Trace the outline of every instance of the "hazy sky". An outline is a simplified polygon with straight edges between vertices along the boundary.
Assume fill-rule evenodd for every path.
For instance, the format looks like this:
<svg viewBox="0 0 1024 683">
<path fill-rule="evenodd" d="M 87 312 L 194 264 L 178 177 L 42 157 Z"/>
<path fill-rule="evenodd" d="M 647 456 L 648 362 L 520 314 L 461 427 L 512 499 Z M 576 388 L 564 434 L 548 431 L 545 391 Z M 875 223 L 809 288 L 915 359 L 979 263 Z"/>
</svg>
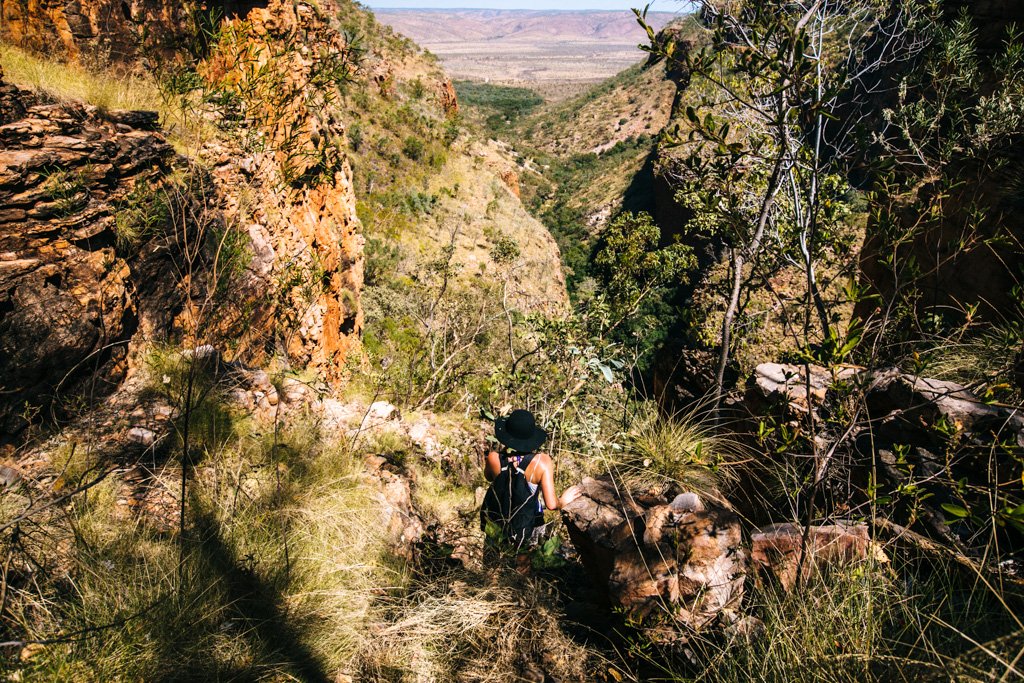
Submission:
<svg viewBox="0 0 1024 683">
<path fill-rule="evenodd" d="M 561 10 L 606 9 L 622 9 L 627 10 L 633 7 L 641 8 L 646 3 L 642 0 L 563 0 L 556 2 L 541 0 L 363 0 L 372 8 L 477 8 L 500 9 L 538 9 Z M 668 11 L 675 12 L 687 10 L 690 3 L 674 0 L 656 0 L 652 4 L 651 11 Z"/>
</svg>

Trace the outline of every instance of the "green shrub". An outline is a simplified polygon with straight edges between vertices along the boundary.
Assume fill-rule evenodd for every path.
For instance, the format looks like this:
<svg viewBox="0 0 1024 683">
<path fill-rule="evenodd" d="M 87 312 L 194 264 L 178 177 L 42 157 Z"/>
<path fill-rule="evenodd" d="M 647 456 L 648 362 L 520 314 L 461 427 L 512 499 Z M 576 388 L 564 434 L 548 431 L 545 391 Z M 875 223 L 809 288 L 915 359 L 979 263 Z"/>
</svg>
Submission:
<svg viewBox="0 0 1024 683">
<path fill-rule="evenodd" d="M 167 229 L 171 218 L 171 210 L 166 190 L 154 187 L 144 180 L 139 180 L 127 196 L 116 205 L 114 230 L 119 248 L 123 250 L 134 250 L 142 243 Z"/>
<path fill-rule="evenodd" d="M 486 118 L 488 128 L 493 132 L 502 130 L 519 119 L 528 115 L 545 101 L 534 91 L 526 88 L 498 85 L 471 81 L 459 80 L 454 82 L 458 99 L 464 105 L 477 108 L 485 112 L 489 112 Z"/>
<path fill-rule="evenodd" d="M 364 283 L 369 287 L 381 285 L 387 282 L 394 274 L 401 257 L 401 250 L 399 246 L 391 241 L 374 237 L 369 237 L 366 242 L 364 272 Z"/>
<path fill-rule="evenodd" d="M 621 450 L 610 457 L 609 466 L 622 480 L 630 490 L 663 492 L 672 489 L 697 493 L 706 499 L 717 500 L 736 478 L 735 465 L 743 459 L 747 450 L 741 442 L 715 428 L 709 415 L 704 415 L 697 409 L 688 413 L 664 418 L 655 413 L 634 423 L 621 438 Z"/>
<path fill-rule="evenodd" d="M 44 194 L 53 201 L 58 215 L 62 217 L 69 216 L 85 206 L 89 200 L 85 176 L 82 171 L 55 168 L 42 171 L 43 181 L 41 187 Z"/>
<path fill-rule="evenodd" d="M 424 141 L 414 136 L 407 136 L 403 143 L 402 151 L 405 156 L 412 160 L 417 161 L 423 158 L 426 147 Z"/>
</svg>

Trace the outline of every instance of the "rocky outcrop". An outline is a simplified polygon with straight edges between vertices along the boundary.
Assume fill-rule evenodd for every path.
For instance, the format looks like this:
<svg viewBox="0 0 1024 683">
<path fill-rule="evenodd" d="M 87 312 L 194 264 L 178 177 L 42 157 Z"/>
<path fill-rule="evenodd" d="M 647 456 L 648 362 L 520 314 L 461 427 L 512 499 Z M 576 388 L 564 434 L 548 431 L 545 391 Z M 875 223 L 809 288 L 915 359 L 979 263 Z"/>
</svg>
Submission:
<svg viewBox="0 0 1024 683">
<path fill-rule="evenodd" d="M 17 0 L 2 0 L 0 4 L 0 40 L 26 48 L 76 59 L 86 56 L 120 61 L 132 58 L 139 54 L 146 36 L 170 47 L 183 38 L 191 27 L 192 12 L 199 9 L 188 2 L 169 2 L 161 0 L 35 0 L 28 2 Z"/>
<path fill-rule="evenodd" d="M 742 544 L 740 520 L 736 514 L 724 508 L 709 508 L 694 494 L 680 494 L 673 499 L 634 497 L 607 477 L 598 479 L 585 479 L 581 485 L 582 495 L 564 508 L 563 515 L 570 537 L 588 571 L 613 605 L 624 610 L 628 617 L 644 627 L 653 637 L 664 642 L 677 641 L 720 620 L 732 622 L 743 598 L 748 555 Z"/>
<path fill-rule="evenodd" d="M 1024 545 L 1017 509 L 1024 502 L 1023 469 L 1018 455 L 1024 447 L 1024 419 L 1019 408 L 986 402 L 966 387 L 954 382 L 917 376 L 892 368 L 871 371 L 853 366 L 834 367 L 764 364 L 756 368 L 738 405 L 750 416 L 750 440 L 768 451 L 743 478 L 740 488 L 751 516 L 764 507 L 764 475 L 781 464 L 774 461 L 771 426 L 784 424 L 791 440 L 785 448 L 805 448 L 814 455 L 807 458 L 807 469 L 821 479 L 814 485 L 820 506 L 816 514 L 843 516 L 853 507 L 872 505 L 879 524 L 914 527 L 965 557 L 984 557 L 985 549 L 977 545 L 981 530 L 995 518 L 998 522 L 1001 551 L 1012 553 Z M 788 560 L 782 570 L 770 567 L 784 585 L 795 571 Z M 999 494 L 995 513 L 987 495 L 997 487 Z M 775 533 L 772 542 L 790 543 Z"/>
<path fill-rule="evenodd" d="M 846 365 L 827 368 L 814 364 L 802 365 L 779 363 L 764 363 L 757 366 L 748 380 L 744 401 L 748 409 L 756 413 L 765 413 L 772 407 L 782 407 L 788 416 L 805 415 L 825 401 L 831 388 L 839 382 L 853 380 L 863 369 L 858 367 Z"/>
<path fill-rule="evenodd" d="M 0 364 L 5 374 L 0 419 L 10 422 L 16 412 L 46 406 L 55 394 L 66 395 L 76 382 L 89 376 L 113 385 L 124 376 L 129 339 L 183 338 L 212 343 L 231 337 L 235 356 L 257 365 L 273 352 L 300 366 L 312 366 L 329 379 L 340 378 L 345 359 L 361 331 L 362 248 L 343 125 L 332 103 L 338 99 L 337 83 L 323 82 L 322 75 L 348 47 L 320 9 L 306 3 L 274 2 L 233 18 L 235 42 L 225 41 L 199 65 L 210 91 L 236 93 L 230 100 L 242 108 L 214 107 L 206 114 L 222 128 L 199 149 L 197 161 L 177 157 L 158 130 L 155 112 L 106 112 L 74 103 L 47 103 L 8 85 L 1 88 L 0 219 L 4 252 L 0 283 Z M 177 249 L 190 247 L 194 262 L 186 268 L 173 259 Z M 205 295 L 183 309 L 184 290 Z M 180 229 L 190 221 L 188 239 Z"/>
<path fill-rule="evenodd" d="M 947 430 L 960 433 L 989 434 L 1000 432 L 1005 436 L 1014 436 L 1024 448 L 1024 418 L 1018 409 L 988 404 L 975 395 L 967 388 L 954 382 L 926 378 L 900 372 L 896 369 L 887 369 L 873 374 L 865 396 L 869 414 L 877 421 L 880 432 L 908 441 L 940 436 L 934 428 L 942 422 Z"/>
<path fill-rule="evenodd" d="M 105 112 L 78 104 L 45 102 L 0 80 L 0 237 L 0 423 L 7 434 L 17 432 L 32 413 L 51 404 L 54 399 L 72 397 L 80 388 L 101 395 L 126 372 L 127 341 L 142 327 L 167 327 L 180 302 L 173 283 L 168 280 L 170 245 L 161 242 L 166 224 L 146 223 L 150 234 L 129 236 L 136 211 L 152 211 L 175 154 L 162 136 L 152 130 L 156 117 L 138 113 Z"/>
<path fill-rule="evenodd" d="M 862 562 L 873 556 L 881 561 L 885 555 L 870 541 L 868 525 L 838 522 L 834 524 L 806 528 L 790 523 L 774 524 L 757 530 L 751 534 L 751 563 L 761 576 L 769 576 L 787 591 L 795 587 L 798 578 L 803 581 L 811 578 L 826 566 L 843 567 L 855 562 Z"/>
<path fill-rule="evenodd" d="M 449 118 L 457 116 L 460 109 L 456 91 L 450 79 L 444 79 L 441 83 L 439 91 L 439 102 L 445 116 Z"/>
<path fill-rule="evenodd" d="M 211 89 L 235 92 L 243 104 L 247 125 L 252 126 L 261 143 L 252 147 L 243 137 L 219 138 L 200 153 L 213 168 L 212 175 L 228 200 L 226 215 L 247 232 L 254 252 L 245 287 L 261 306 L 259 322 L 253 326 L 243 308 L 224 327 L 249 331 L 251 360 L 259 363 L 259 350 L 269 348 L 285 352 L 292 363 L 316 368 L 331 380 L 341 377 L 343 363 L 362 330 L 363 239 L 359 229 L 344 124 L 336 104 L 340 99 L 339 82 L 325 79 L 324 73 L 340 74 L 353 65 L 345 61 L 349 52 L 345 36 L 328 21 L 335 3 L 309 3 L 273 0 L 229 21 L 235 41 L 225 41 L 199 66 Z M 240 196 L 244 187 L 250 194 L 243 203 Z"/>
<path fill-rule="evenodd" d="M 515 170 L 509 169 L 499 173 L 499 177 L 505 184 L 516 198 L 520 198 L 521 194 L 520 181 L 518 173 Z"/>
<path fill-rule="evenodd" d="M 153 0 L 0 0 L 0 40 L 25 48 L 76 61 L 129 62 L 141 56 L 151 55 L 172 58 L 182 50 L 202 50 L 205 46 L 203 32 L 223 18 L 234 18 L 245 15 L 251 9 L 268 5 L 267 0 L 218 0 L 211 2 Z"/>
</svg>

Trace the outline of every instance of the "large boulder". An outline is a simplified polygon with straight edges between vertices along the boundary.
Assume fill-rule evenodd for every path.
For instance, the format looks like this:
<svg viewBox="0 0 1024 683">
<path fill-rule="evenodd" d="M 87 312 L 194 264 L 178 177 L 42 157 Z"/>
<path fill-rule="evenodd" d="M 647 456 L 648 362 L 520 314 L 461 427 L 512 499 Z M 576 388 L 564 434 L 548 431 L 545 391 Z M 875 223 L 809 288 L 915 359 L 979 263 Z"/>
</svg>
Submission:
<svg viewBox="0 0 1024 683">
<path fill-rule="evenodd" d="M 757 366 L 749 379 L 745 400 L 756 412 L 765 409 L 767 404 L 783 406 L 786 412 L 793 416 L 804 415 L 824 402 L 830 389 L 838 382 L 849 380 L 857 376 L 863 370 L 856 366 L 843 365 L 827 368 L 813 364 L 764 363 Z"/>
<path fill-rule="evenodd" d="M 739 516 L 728 509 L 707 507 L 695 494 L 681 494 L 670 500 L 660 497 L 634 496 L 623 490 L 619 483 L 606 476 L 598 479 L 587 478 L 581 483 L 582 495 L 564 508 L 563 515 L 571 539 L 589 573 L 613 605 L 622 609 L 631 620 L 642 625 L 656 639 L 663 642 L 685 640 L 687 634 L 707 628 L 719 620 L 731 623 L 742 600 L 747 567 L 747 553 L 743 546 Z"/>
<path fill-rule="evenodd" d="M 1017 410 L 986 403 L 964 386 L 953 382 L 920 377 L 892 368 L 874 373 L 866 390 L 866 403 L 871 419 L 879 421 L 882 433 L 900 443 L 928 442 L 946 436 L 945 432 L 1001 433 L 1004 438 L 1014 436 L 1019 445 L 1024 447 L 1024 418 Z"/>
</svg>

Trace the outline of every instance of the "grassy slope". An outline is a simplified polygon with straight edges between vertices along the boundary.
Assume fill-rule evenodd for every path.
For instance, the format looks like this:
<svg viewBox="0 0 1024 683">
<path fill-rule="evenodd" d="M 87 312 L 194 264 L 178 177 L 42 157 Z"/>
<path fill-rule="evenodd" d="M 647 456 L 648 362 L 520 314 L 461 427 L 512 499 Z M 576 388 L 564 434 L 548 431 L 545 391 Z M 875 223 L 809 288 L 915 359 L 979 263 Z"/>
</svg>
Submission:
<svg viewBox="0 0 1024 683">
<path fill-rule="evenodd" d="M 566 620 L 556 606 L 562 589 L 544 578 L 524 579 L 507 570 L 455 571 L 412 577 L 385 552 L 374 514 L 374 490 L 362 472 L 362 456 L 383 453 L 396 462 L 414 460 L 412 445 L 402 438 L 354 443 L 299 420 L 278 434 L 273 425 L 216 409 L 202 421 L 206 459 L 195 475 L 191 506 L 204 533 L 203 551 L 188 560 L 184 590 L 179 590 L 174 535 L 117 517 L 118 488 L 104 486 L 81 498 L 27 543 L 33 552 L 73 547 L 55 602 L 27 605 L 22 621 L 42 636 L 100 628 L 103 635 L 24 651 L 26 680 L 311 680 L 321 673 L 351 672 L 360 680 L 514 679 L 522 653 L 555 652 L 567 680 L 676 678 L 851 681 L 925 673 L 988 677 L 946 659 L 969 648 L 955 631 L 935 628 L 933 614 L 984 640 L 977 624 L 1007 619 L 941 567 L 931 576 L 872 563 L 828 576 L 797 597 L 755 592 L 752 604 L 769 629 L 762 638 L 732 642 L 700 641 L 694 646 L 711 665 L 706 671 L 661 652 L 630 631 L 619 643 L 634 653 L 596 667 L 587 659 L 595 654 L 561 635 Z M 474 142 L 464 133 L 446 142 L 447 127 L 427 84 L 438 72 L 400 40 L 378 32 L 365 14 L 351 18 L 398 58 L 394 91 L 386 96 L 373 88 L 352 88 L 349 125 L 360 210 L 368 237 L 377 240 L 378 293 L 401 291 L 437 253 L 454 223 L 460 227 L 455 243 L 461 281 L 473 289 L 484 279 L 500 232 L 508 230 L 539 255 L 546 239 L 496 176 L 511 157 L 499 146 Z M 578 215 L 602 197 L 611 202 L 643 151 L 638 144 L 570 163 L 591 141 L 577 134 L 555 155 L 560 130 L 552 125 L 536 142 L 552 155 L 545 179 L 562 172 L 563 204 Z M 422 511 L 434 509 L 440 522 L 453 521 L 453 507 L 473 516 L 472 490 L 425 467 L 414 495 Z M 617 85 L 577 102 L 577 110 L 600 112 L 608 101 L 629 104 L 629 91 L 643 92 L 643 73 L 629 71 Z M 577 121 L 574 126 L 594 125 L 591 136 L 618 134 L 619 123 L 596 117 Z M 671 455 L 693 452 L 692 442 L 666 445 Z M 282 561 L 283 539 L 290 539 L 291 568 Z M 674 477 L 693 463 L 669 462 Z M 568 106 L 551 114 L 558 121 L 576 111 Z M 154 364 L 155 377 L 168 372 L 166 365 Z"/>
<path fill-rule="evenodd" d="M 446 117 L 439 100 L 445 77 L 435 58 L 378 23 L 369 12 L 354 13 L 351 28 L 368 37 L 371 52 L 366 61 L 372 70 L 374 61 L 390 68 L 386 87 L 362 87 L 348 98 L 349 144 L 360 217 L 367 241 L 368 329 L 371 337 L 379 336 L 372 315 L 375 294 L 387 296 L 445 254 L 446 247 L 452 243 L 456 281 L 471 289 L 493 283 L 490 253 L 501 239 L 512 239 L 521 249 L 511 297 L 523 310 L 558 310 L 566 300 L 557 247 L 545 227 L 527 213 L 500 175 L 516 169 L 516 162 L 502 146 L 479 140 L 459 115 Z"/>
<path fill-rule="evenodd" d="M 649 208 L 651 199 L 644 184 L 633 181 L 643 170 L 654 147 L 657 135 L 669 119 L 675 87 L 665 79 L 663 67 L 644 68 L 638 64 L 571 100 L 547 105 L 526 116 L 499 118 L 480 95 L 473 99 L 482 101 L 490 133 L 511 143 L 521 158 L 521 176 L 523 200 L 556 237 L 573 282 L 585 272 L 593 239 L 608 219 L 624 208 L 637 210 Z"/>
<path fill-rule="evenodd" d="M 42 581 L 37 597 L 29 588 L 6 602 L 16 619 L 3 623 L 3 634 L 44 638 L 117 624 L 115 635 L 26 649 L 24 675 L 45 680 L 316 680 L 318 669 L 331 679 L 339 672 L 376 669 L 383 660 L 393 672 L 415 666 L 393 647 L 417 649 L 424 671 L 443 671 L 446 664 L 428 664 L 436 648 L 409 636 L 390 648 L 367 650 L 370 621 L 389 621 L 387 598 L 408 579 L 401 561 L 389 555 L 375 485 L 363 472 L 362 457 L 392 448 L 364 438 L 358 449 L 326 430 L 313 415 L 309 421 L 291 419 L 280 431 L 210 396 L 207 407 L 219 418 L 205 426 L 219 437 L 200 446 L 207 456 L 194 475 L 189 504 L 199 543 L 183 567 L 184 585 L 178 582 L 176 536 L 125 514 L 117 476 L 76 501 L 61 517 L 48 517 L 35 529 L 48 542 L 28 549 L 37 559 L 59 563 L 72 584 Z M 431 57 L 376 22 L 371 14 L 355 4 L 343 4 L 345 27 L 363 37 L 365 73 L 350 84 L 343 106 L 358 203 L 371 264 L 378 266 L 377 281 L 368 287 L 367 335 L 379 339 L 389 333 L 372 314 L 374 295 L 402 296 L 450 242 L 453 229 L 457 286 L 467 292 L 489 291 L 494 244 L 511 238 L 519 249 L 511 301 L 524 309 L 560 309 L 566 298 L 556 246 L 545 228 L 527 213 L 499 174 L 515 166 L 504 147 L 475 140 L 457 120 L 447 120 L 439 102 L 444 75 Z M 0 60 L 7 80 L 57 99 L 77 99 L 104 109 L 157 109 L 180 151 L 188 154 L 190 134 L 178 127 L 179 113 L 163 99 L 151 73 L 92 70 L 57 63 L 0 45 Z M 423 476 L 423 507 L 446 507 L 467 495 L 448 481 L 431 486 L 429 472 Z M 173 491 L 179 469 L 173 460 L 162 467 L 159 485 Z M 1 511 L 4 522 L 28 500 L 6 498 Z M 493 612 L 504 603 L 488 599 L 486 590 L 476 607 Z M 474 637 L 483 625 L 471 624 L 450 638 Z M 506 615 L 493 613 L 483 633 L 499 625 Z M 290 568 L 281 561 L 285 546 L 292 556 Z M 389 73 L 381 87 L 372 76 Z M 47 452 L 58 459 L 62 447 Z"/>
</svg>

